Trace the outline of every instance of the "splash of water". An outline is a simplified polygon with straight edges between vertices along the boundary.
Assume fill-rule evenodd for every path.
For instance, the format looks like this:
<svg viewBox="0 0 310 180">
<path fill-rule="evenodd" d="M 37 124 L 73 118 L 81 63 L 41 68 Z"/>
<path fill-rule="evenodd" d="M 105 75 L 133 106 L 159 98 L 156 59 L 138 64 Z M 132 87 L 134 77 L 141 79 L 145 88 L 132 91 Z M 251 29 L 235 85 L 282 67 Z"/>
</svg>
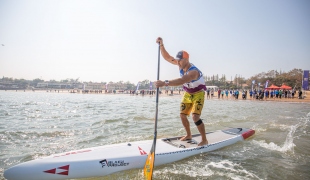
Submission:
<svg viewBox="0 0 310 180">
<path fill-rule="evenodd" d="M 215 159 L 210 161 L 206 163 L 205 159 L 196 159 L 192 161 L 187 161 L 185 164 L 181 163 L 176 163 L 169 167 L 165 167 L 160 170 L 154 172 L 155 177 L 162 179 L 172 179 L 168 177 L 172 175 L 176 175 L 182 179 L 211 179 L 220 177 L 226 179 L 232 179 L 236 180 L 243 179 L 261 179 L 256 175 L 248 170 L 240 164 L 226 159 L 224 160 Z"/>
<path fill-rule="evenodd" d="M 278 145 L 273 142 L 267 143 L 266 144 L 265 140 L 258 141 L 254 140 L 253 142 L 267 149 L 268 149 L 285 153 L 288 152 L 294 153 L 294 147 L 296 146 L 293 141 L 295 140 L 293 139 L 299 136 L 294 137 L 295 133 L 298 129 L 302 130 L 305 129 L 310 120 L 310 113 L 309 113 L 306 115 L 307 117 L 300 118 L 298 123 L 295 125 L 289 126 L 289 131 L 286 137 L 286 139 L 283 145 L 281 146 Z"/>
</svg>

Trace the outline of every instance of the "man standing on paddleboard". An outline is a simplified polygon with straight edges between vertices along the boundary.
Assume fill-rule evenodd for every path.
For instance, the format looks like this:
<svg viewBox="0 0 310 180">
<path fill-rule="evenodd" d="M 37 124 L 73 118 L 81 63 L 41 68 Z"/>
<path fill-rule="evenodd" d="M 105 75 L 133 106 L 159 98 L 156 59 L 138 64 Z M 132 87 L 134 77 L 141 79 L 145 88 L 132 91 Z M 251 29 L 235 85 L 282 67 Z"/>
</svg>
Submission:
<svg viewBox="0 0 310 180">
<path fill-rule="evenodd" d="M 180 51 L 175 58 L 169 55 L 164 46 L 162 38 L 158 37 L 156 41 L 160 46 L 161 53 L 164 59 L 174 65 L 178 65 L 179 67 L 181 77 L 176 79 L 163 81 L 159 80 L 155 82 L 155 87 L 172 86 L 179 86 L 183 84 L 183 88 L 185 92 L 181 101 L 180 108 L 180 115 L 182 122 L 187 134 L 179 140 L 185 141 L 190 140 L 192 137 L 190 128 L 190 124 L 187 117 L 192 113 L 192 118 L 200 133 L 203 140 L 197 146 L 202 146 L 208 144 L 207 138 L 206 137 L 205 128 L 204 124 L 200 118 L 201 112 L 203 108 L 204 102 L 204 97 L 206 88 L 205 83 L 202 72 L 194 65 L 189 62 L 189 54 L 185 51 Z"/>
</svg>

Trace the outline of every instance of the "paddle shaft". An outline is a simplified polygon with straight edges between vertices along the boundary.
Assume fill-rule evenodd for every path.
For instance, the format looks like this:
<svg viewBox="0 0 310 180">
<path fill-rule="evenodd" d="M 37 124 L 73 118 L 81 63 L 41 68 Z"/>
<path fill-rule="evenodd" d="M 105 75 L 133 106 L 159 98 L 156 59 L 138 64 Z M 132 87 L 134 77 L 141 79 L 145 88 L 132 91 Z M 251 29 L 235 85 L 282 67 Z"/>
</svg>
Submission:
<svg viewBox="0 0 310 180">
<path fill-rule="evenodd" d="M 157 87 L 156 94 L 156 104 L 155 119 L 154 135 L 153 149 L 154 147 L 153 151 L 155 155 L 155 153 L 156 146 L 157 134 L 157 129 L 158 113 L 158 107 L 159 91 L 159 87 Z M 158 61 L 157 76 L 157 80 L 159 80 L 160 68 L 160 45 L 159 43 L 158 52 Z M 154 162 L 155 160 L 155 156 L 154 157 Z"/>
<path fill-rule="evenodd" d="M 156 104 L 155 121 L 154 134 L 154 138 L 152 146 L 149 154 L 148 154 L 144 168 L 144 175 L 146 179 L 147 180 L 152 180 L 153 170 L 155 158 L 156 141 L 157 139 L 157 130 L 158 112 L 158 105 L 159 93 L 159 89 L 157 86 L 156 93 Z M 157 76 L 157 80 L 159 80 L 160 64 L 160 45 L 159 43 L 158 57 L 158 61 Z"/>
</svg>

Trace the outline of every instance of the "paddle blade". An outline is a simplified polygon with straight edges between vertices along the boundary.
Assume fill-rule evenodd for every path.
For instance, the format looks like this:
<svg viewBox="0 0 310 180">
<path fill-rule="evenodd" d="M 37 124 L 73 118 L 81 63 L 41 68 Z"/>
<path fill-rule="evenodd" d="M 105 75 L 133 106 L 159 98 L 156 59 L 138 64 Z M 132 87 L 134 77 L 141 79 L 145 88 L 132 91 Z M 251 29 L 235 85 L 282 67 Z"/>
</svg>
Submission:
<svg viewBox="0 0 310 180">
<path fill-rule="evenodd" d="M 148 155 L 144 168 L 144 175 L 146 180 L 150 180 L 152 179 L 153 169 L 154 164 L 155 154 L 154 152 L 150 152 Z"/>
</svg>

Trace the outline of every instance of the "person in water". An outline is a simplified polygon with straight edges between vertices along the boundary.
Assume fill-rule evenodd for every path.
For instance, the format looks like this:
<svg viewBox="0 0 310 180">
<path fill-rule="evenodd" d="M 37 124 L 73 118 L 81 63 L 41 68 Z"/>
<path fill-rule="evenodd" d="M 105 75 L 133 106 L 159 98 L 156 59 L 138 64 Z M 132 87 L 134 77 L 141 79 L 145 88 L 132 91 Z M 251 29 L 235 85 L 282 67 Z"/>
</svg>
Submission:
<svg viewBox="0 0 310 180">
<path fill-rule="evenodd" d="M 185 141 L 192 139 L 192 136 L 190 128 L 190 124 L 187 117 L 192 113 L 192 118 L 199 131 L 202 139 L 198 146 L 208 145 L 208 141 L 206 137 L 205 127 L 203 122 L 201 118 L 200 118 L 204 103 L 205 93 L 206 88 L 205 83 L 202 72 L 194 65 L 189 62 L 189 54 L 185 51 L 180 51 L 175 58 L 169 55 L 164 46 L 162 38 L 158 37 L 156 41 L 160 46 L 161 53 L 164 59 L 170 63 L 174 65 L 178 65 L 179 67 L 181 77 L 176 79 L 163 81 L 159 80 L 155 82 L 156 88 L 166 86 L 179 86 L 183 84 L 183 88 L 185 92 L 182 98 L 180 106 L 180 117 L 183 125 L 186 131 L 186 135 L 179 140 Z"/>
</svg>

